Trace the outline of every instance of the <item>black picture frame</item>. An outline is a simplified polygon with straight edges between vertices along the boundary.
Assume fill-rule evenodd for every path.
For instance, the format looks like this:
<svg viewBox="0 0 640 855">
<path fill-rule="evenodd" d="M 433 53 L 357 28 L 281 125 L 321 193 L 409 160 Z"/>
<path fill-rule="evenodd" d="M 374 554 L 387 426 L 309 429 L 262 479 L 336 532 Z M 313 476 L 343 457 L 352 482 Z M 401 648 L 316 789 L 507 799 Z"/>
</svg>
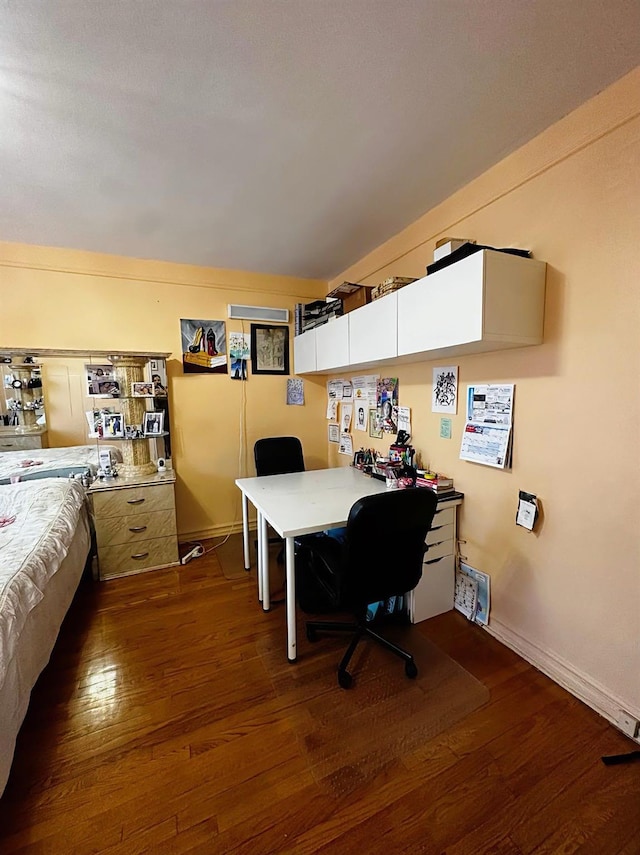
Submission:
<svg viewBox="0 0 640 855">
<path fill-rule="evenodd" d="M 289 375 L 289 326 L 255 324 L 251 324 L 251 352 L 252 374 L 257 375 Z"/>
</svg>

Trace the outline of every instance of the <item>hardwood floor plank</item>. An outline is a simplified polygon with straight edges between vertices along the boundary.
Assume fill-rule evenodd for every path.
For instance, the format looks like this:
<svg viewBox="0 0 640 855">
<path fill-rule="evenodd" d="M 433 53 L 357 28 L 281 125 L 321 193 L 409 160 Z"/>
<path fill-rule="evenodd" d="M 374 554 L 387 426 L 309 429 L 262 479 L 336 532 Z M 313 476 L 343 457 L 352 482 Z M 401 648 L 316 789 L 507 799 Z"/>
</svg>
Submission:
<svg viewBox="0 0 640 855">
<path fill-rule="evenodd" d="M 350 746 L 344 746 L 324 728 L 324 710 L 340 701 L 338 687 L 320 688 L 327 660 L 310 650 L 293 666 L 284 661 L 284 606 L 264 614 L 256 602 L 255 577 L 242 575 L 230 582 L 222 572 L 214 552 L 186 566 L 97 584 L 85 579 L 77 594 L 48 665 L 34 690 L 6 792 L 0 800 L 0 852 L 8 855 L 175 854 L 204 855 L 309 853 L 421 855 L 537 855 L 574 852 L 584 855 L 640 855 L 640 800 L 638 765 L 604 767 L 599 757 L 632 749 L 634 745 L 597 715 L 475 625 L 453 612 L 423 623 L 418 630 L 489 688 L 489 702 L 446 730 L 372 768 L 352 762 L 363 755 L 377 727 L 392 729 L 400 707 L 411 705 L 381 699 Z M 264 638 L 270 633 L 283 648 L 282 666 L 274 672 L 264 654 Z M 337 797 L 341 780 L 350 782 L 342 797 Z M 421 710 L 410 708 L 419 724 Z"/>
</svg>

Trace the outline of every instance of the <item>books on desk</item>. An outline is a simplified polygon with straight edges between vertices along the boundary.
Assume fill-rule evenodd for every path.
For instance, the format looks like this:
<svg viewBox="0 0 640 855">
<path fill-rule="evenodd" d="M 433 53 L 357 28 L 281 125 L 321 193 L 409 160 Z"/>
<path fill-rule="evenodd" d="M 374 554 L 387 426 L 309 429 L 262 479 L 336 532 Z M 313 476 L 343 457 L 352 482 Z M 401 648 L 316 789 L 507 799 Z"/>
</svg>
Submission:
<svg viewBox="0 0 640 855">
<path fill-rule="evenodd" d="M 453 479 L 433 473 L 422 473 L 417 476 L 416 483 L 416 487 L 425 487 L 430 489 L 435 492 L 438 496 L 441 496 L 455 492 Z"/>
</svg>

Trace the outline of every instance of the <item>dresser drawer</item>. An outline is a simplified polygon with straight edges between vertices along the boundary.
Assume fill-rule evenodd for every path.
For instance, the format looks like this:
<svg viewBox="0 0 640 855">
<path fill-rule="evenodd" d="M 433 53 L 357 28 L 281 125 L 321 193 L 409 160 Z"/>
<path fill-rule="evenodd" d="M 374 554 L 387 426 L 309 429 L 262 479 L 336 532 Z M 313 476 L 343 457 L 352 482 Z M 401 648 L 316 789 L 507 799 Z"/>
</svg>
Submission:
<svg viewBox="0 0 640 855">
<path fill-rule="evenodd" d="M 455 578 L 455 564 L 453 555 L 448 555 L 434 560 L 430 560 L 424 564 L 422 577 L 416 588 L 409 595 L 409 612 L 412 623 L 416 623 L 442 613 L 452 610 L 454 606 Z M 430 550 L 428 555 L 432 555 Z"/>
<path fill-rule="evenodd" d="M 139 541 L 176 534 L 176 521 L 173 509 L 133 514 L 120 517 L 104 517 L 96 518 L 95 525 L 97 544 L 100 549 L 114 545 L 135 543 Z"/>
<path fill-rule="evenodd" d="M 454 554 L 454 546 L 453 539 L 451 538 L 442 542 L 429 545 L 428 551 L 425 554 L 423 565 L 445 556 Z"/>
<path fill-rule="evenodd" d="M 449 540 L 453 545 L 454 531 L 453 523 L 436 528 L 431 528 L 427 535 L 426 542 L 429 545 L 430 549 L 432 545 L 442 543 Z"/>
<path fill-rule="evenodd" d="M 440 527 L 444 525 L 453 524 L 455 519 L 456 507 L 450 507 L 437 510 L 434 516 L 432 524 L 432 528 Z"/>
<path fill-rule="evenodd" d="M 174 510 L 174 489 L 173 484 L 162 484 L 157 486 L 146 486 L 121 489 L 114 489 L 102 492 L 98 491 L 93 496 L 93 502 L 94 514 L 97 520 L 108 517 L 120 517 L 151 512 L 161 510 Z"/>
<path fill-rule="evenodd" d="M 31 436 L 26 435 L 4 436 L 0 436 L 0 451 L 9 451 L 32 450 L 40 449 L 47 446 L 42 434 Z"/>
<path fill-rule="evenodd" d="M 178 551 L 177 540 L 175 536 L 168 536 L 134 543 L 109 546 L 99 550 L 99 573 L 100 579 L 109 578 L 137 573 L 178 562 Z"/>
</svg>

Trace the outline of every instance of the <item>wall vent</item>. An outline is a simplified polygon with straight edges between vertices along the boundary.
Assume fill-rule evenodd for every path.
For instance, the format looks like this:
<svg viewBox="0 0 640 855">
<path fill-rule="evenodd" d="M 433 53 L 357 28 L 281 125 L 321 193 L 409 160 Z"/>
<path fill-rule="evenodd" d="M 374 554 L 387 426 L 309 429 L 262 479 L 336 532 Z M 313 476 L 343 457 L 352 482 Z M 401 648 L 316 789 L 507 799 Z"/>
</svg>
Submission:
<svg viewBox="0 0 640 855">
<path fill-rule="evenodd" d="M 265 321 L 277 323 L 289 323 L 289 310 L 277 308 L 228 304 L 228 317 L 231 319 L 238 319 L 254 321 Z"/>
</svg>

